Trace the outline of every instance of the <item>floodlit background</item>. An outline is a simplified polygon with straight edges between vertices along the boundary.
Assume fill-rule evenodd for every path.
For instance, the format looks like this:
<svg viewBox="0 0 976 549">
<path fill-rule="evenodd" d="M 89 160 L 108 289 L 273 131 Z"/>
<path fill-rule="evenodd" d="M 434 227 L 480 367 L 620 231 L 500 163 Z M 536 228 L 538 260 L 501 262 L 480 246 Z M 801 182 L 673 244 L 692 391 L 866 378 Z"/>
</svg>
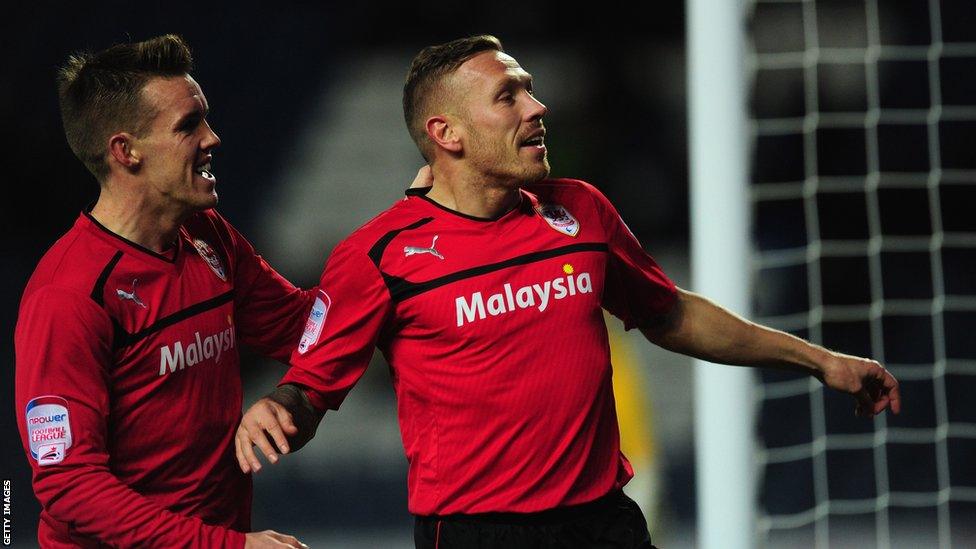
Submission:
<svg viewBox="0 0 976 549">
<path fill-rule="evenodd" d="M 757 399 L 760 533 L 773 546 L 826 546 L 825 526 L 883 546 L 877 527 L 896 491 L 928 494 L 908 501 L 908 516 L 939 534 L 941 514 L 951 514 L 955 524 L 973 524 L 976 482 L 970 468 L 976 415 L 967 399 L 975 390 L 976 352 L 972 343 L 976 229 L 976 154 L 976 10 L 966 0 L 898 1 L 747 3 L 742 20 L 753 38 L 743 56 L 753 121 L 742 138 L 749 140 L 753 180 L 755 312 L 774 324 L 841 349 L 893 359 L 910 378 L 904 400 L 914 438 L 890 445 L 888 425 L 848 418 L 852 404 L 839 398 L 844 415 L 831 416 L 833 397 L 788 378 L 765 378 L 774 385 Z M 278 4 L 246 0 L 232 3 L 36 3 L 7 9 L 0 27 L 4 48 L 0 94 L 4 127 L 4 287 L 2 295 L 4 402 L 13 403 L 13 329 L 21 291 L 41 254 L 97 195 L 97 184 L 72 155 L 62 136 L 54 82 L 55 69 L 71 51 L 174 32 L 184 35 L 195 52 L 197 79 L 211 103 L 210 123 L 224 142 L 214 159 L 221 210 L 283 274 L 299 285 L 314 285 L 329 252 L 341 238 L 401 197 L 422 161 L 405 129 L 399 97 L 410 59 L 423 46 L 477 33 L 493 33 L 535 79 L 536 95 L 549 107 L 547 143 L 554 175 L 590 180 L 609 196 L 643 244 L 680 286 L 695 289 L 689 278 L 684 12 L 680 1 L 625 8 L 605 3 L 574 10 L 559 2 L 471 5 L 425 1 L 400 4 L 307 2 Z M 339 413 L 329 413 L 311 445 L 255 478 L 254 527 L 292 533 L 308 543 L 340 547 L 411 547 L 412 520 L 406 511 L 405 467 L 387 366 L 379 355 Z M 656 349 L 614 325 L 614 348 L 625 415 L 624 444 L 640 473 L 629 489 L 648 515 L 656 544 L 668 547 L 692 547 L 695 519 L 691 361 Z M 14 545 L 33 546 L 38 511 L 10 403 L 1 418 L 0 473 L 13 484 Z M 273 387 L 285 367 L 245 354 L 246 406 Z M 834 429 L 868 433 L 869 443 L 829 450 Z M 855 513 L 839 513 L 833 499 L 867 501 Z M 885 309 L 885 299 L 917 300 L 907 311 Z M 915 237 L 916 247 L 896 248 L 902 237 Z M 911 535 L 892 531 L 892 547 Z M 909 289 L 927 284 L 929 290 L 917 296 Z"/>
</svg>

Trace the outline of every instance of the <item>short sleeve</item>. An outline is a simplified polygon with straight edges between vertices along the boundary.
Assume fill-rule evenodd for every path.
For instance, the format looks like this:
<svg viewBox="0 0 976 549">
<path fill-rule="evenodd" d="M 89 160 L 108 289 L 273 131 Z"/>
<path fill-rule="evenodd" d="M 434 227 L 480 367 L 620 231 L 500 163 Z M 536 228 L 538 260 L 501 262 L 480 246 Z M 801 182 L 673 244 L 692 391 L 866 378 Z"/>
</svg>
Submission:
<svg viewBox="0 0 976 549">
<path fill-rule="evenodd" d="M 593 198 L 606 234 L 609 254 L 602 306 L 624 322 L 626 329 L 647 326 L 670 311 L 676 301 L 677 289 L 652 256 L 647 253 L 622 219 L 616 209 L 602 193 L 591 185 L 584 183 Z"/>
<path fill-rule="evenodd" d="M 348 393 L 365 371 L 384 325 L 392 313 L 393 307 L 389 292 L 380 272 L 364 252 L 344 242 L 338 246 L 328 260 L 315 295 L 315 300 L 291 357 L 291 367 L 281 382 L 297 384 L 304 387 L 311 403 L 320 410 L 337 409 Z"/>
</svg>

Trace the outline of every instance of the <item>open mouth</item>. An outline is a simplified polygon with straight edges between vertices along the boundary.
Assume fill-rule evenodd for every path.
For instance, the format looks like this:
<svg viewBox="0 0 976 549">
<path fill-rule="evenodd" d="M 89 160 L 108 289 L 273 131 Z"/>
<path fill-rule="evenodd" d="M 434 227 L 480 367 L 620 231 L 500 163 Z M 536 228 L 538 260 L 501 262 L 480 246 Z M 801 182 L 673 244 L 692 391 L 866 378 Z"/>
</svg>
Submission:
<svg viewBox="0 0 976 549">
<path fill-rule="evenodd" d="M 215 177 L 211 171 L 211 162 L 207 161 L 206 163 L 199 165 L 195 167 L 195 173 L 206 179 L 210 181 L 216 181 Z"/>
<path fill-rule="evenodd" d="M 520 147 L 544 147 L 544 134 L 540 134 L 529 138 L 523 141 L 520 145 Z"/>
</svg>

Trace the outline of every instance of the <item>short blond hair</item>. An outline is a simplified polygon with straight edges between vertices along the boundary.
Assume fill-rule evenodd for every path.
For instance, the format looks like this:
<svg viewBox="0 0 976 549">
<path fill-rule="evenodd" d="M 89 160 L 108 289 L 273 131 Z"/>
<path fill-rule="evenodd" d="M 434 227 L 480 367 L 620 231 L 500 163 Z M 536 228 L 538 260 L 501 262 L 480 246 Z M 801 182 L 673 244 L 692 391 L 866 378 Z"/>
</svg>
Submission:
<svg viewBox="0 0 976 549">
<path fill-rule="evenodd" d="M 405 82 L 403 93 L 403 106 L 405 121 L 409 132 L 427 162 L 432 159 L 432 144 L 426 132 L 425 123 L 432 99 L 438 92 L 437 88 L 444 77 L 452 73 L 467 60 L 484 51 L 504 51 L 499 39 L 491 35 L 476 35 L 451 41 L 443 44 L 426 47 L 417 54 L 413 60 Z"/>
</svg>

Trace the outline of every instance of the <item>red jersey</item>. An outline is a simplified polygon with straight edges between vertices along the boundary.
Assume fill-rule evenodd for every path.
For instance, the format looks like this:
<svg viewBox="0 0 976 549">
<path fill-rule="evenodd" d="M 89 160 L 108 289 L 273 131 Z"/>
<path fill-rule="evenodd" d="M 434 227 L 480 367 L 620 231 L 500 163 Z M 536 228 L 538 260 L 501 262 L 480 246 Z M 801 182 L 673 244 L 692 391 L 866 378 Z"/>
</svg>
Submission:
<svg viewBox="0 0 976 549">
<path fill-rule="evenodd" d="M 16 358 L 16 406 L 22 441 L 33 469 L 33 488 L 42 506 L 38 537 L 42 547 L 115 546 L 160 547 L 242 547 L 250 524 L 251 483 L 236 465 L 232 441 L 241 416 L 242 397 L 238 345 L 249 344 L 261 353 L 284 361 L 294 347 L 312 296 L 296 288 L 274 271 L 230 224 L 212 210 L 195 214 L 181 229 L 172 258 L 151 252 L 108 231 L 88 214 L 82 214 L 71 229 L 43 256 L 23 294 L 15 336 Z"/>
<path fill-rule="evenodd" d="M 621 451 L 611 383 L 610 351 L 602 307 L 624 320 L 627 327 L 640 326 L 671 310 L 677 289 L 635 239 L 607 199 L 589 184 L 574 180 L 547 180 L 521 189 L 519 206 L 495 220 L 478 219 L 448 210 L 424 196 L 426 189 L 407 192 L 409 196 L 360 228 L 334 250 L 323 272 L 317 299 L 283 383 L 301 384 L 315 407 L 336 409 L 364 371 L 376 344 L 390 363 L 408 469 L 409 511 L 417 515 L 496 512 L 532 512 L 592 501 L 625 484 L 634 472 Z"/>
</svg>

